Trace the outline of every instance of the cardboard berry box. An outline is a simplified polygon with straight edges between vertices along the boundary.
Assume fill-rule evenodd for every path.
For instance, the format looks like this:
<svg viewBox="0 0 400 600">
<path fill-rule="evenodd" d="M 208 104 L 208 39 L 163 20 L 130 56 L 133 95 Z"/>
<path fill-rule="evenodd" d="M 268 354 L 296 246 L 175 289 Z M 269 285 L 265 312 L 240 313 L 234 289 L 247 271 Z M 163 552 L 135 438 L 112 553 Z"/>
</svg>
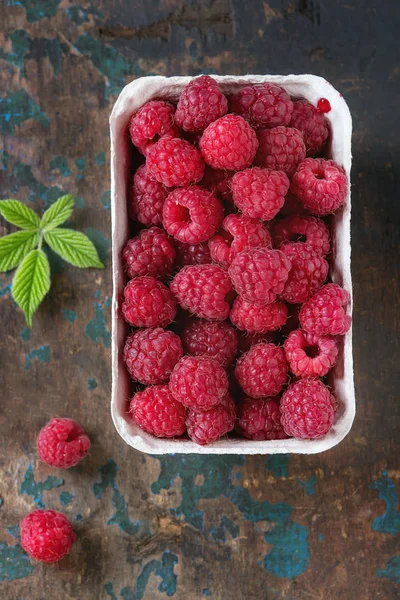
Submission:
<svg viewBox="0 0 400 600">
<path fill-rule="evenodd" d="M 155 76 L 136 79 L 124 88 L 114 106 L 110 119 L 111 141 L 111 182 L 113 297 L 112 308 L 112 389 L 111 412 L 116 429 L 126 443 L 140 451 L 152 454 L 176 453 L 235 454 L 318 453 L 331 448 L 338 444 L 350 431 L 355 413 L 352 346 L 352 333 L 351 328 L 341 341 L 339 361 L 330 373 L 329 383 L 335 394 L 339 404 L 334 425 L 325 437 L 315 440 L 288 439 L 272 441 L 252 441 L 241 438 L 225 438 L 206 446 L 201 446 L 188 439 L 159 439 L 147 434 L 131 423 L 127 410 L 128 402 L 132 394 L 132 385 L 122 357 L 124 342 L 129 328 L 120 312 L 120 301 L 126 281 L 121 255 L 122 248 L 129 237 L 129 221 L 127 203 L 127 185 L 135 168 L 127 128 L 131 115 L 146 102 L 153 99 L 177 100 L 180 93 L 191 77 L 165 77 Z M 350 112 L 341 94 L 321 77 L 306 75 L 272 76 L 247 75 L 242 77 L 230 76 L 214 76 L 224 93 L 235 91 L 245 85 L 268 82 L 280 85 L 293 97 L 303 97 L 316 106 L 319 99 L 325 98 L 330 102 L 331 110 L 326 114 L 331 130 L 329 156 L 343 167 L 350 179 L 351 157 L 351 134 L 352 126 Z M 350 266 L 350 190 L 344 207 L 331 218 L 332 254 L 330 274 L 332 281 L 342 286 L 351 294 L 352 289 Z M 351 314 L 351 302 L 346 311 Z"/>
</svg>

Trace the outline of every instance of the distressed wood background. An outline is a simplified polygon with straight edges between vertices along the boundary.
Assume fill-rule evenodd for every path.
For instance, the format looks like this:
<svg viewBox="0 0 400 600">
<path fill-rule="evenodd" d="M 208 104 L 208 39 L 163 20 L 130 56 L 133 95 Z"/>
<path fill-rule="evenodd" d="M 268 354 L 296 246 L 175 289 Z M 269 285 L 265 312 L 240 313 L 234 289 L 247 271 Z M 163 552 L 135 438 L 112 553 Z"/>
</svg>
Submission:
<svg viewBox="0 0 400 600">
<path fill-rule="evenodd" d="M 394 600 L 400 597 L 399 426 L 399 227 L 400 79 L 398 34 L 400 26 L 398 1 L 349 0 L 103 0 L 98 2 L 66 0 L 4 0 L 0 7 L 0 163 L 1 197 L 16 197 L 36 208 L 45 208 L 62 193 L 72 192 L 78 200 L 72 225 L 90 235 L 107 266 L 105 272 L 71 268 L 52 257 L 53 281 L 51 291 L 28 330 L 10 295 L 10 276 L 0 276 L 0 428 L 0 597 L 6 600 L 162 600 L 196 600 L 209 597 L 218 600 Z M 114 431 L 110 416 L 110 203 L 108 115 L 120 89 L 133 78 L 148 74 L 196 74 L 204 72 L 227 74 L 312 72 L 328 78 L 346 97 L 354 118 L 353 218 L 352 231 L 355 303 L 354 348 L 358 412 L 352 433 L 338 448 L 318 456 L 233 457 L 145 456 L 127 447 Z M 18 523 L 29 510 L 44 506 L 65 512 L 74 525 L 79 538 L 73 553 L 56 566 L 31 564 L 18 543 Z M 34 441 L 41 426 L 53 416 L 71 416 L 83 424 L 93 440 L 93 452 L 80 466 L 67 472 L 58 472 L 37 461 Z M 2 221 L 0 235 L 11 229 Z"/>
</svg>

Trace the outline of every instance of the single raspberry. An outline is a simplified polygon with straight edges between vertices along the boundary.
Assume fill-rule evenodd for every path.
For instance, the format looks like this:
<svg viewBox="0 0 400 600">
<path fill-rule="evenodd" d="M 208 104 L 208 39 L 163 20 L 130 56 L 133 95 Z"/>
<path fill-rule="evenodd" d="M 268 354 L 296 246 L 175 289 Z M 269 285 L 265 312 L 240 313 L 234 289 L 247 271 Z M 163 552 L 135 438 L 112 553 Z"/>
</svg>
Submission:
<svg viewBox="0 0 400 600">
<path fill-rule="evenodd" d="M 272 440 L 278 440 L 287 438 L 280 421 L 281 417 L 279 403 L 274 400 L 266 398 L 260 399 L 245 398 L 239 406 L 238 413 L 238 422 L 237 429 L 239 433 L 248 439 L 259 441 Z"/>
<path fill-rule="evenodd" d="M 192 186 L 185 189 L 183 188 L 177 189 L 169 194 L 164 204 L 163 213 L 163 224 L 168 233 L 181 242 L 188 244 L 196 244 L 208 240 L 215 232 L 222 222 L 223 216 L 223 207 L 219 199 L 209 191 L 197 186 Z"/>
<path fill-rule="evenodd" d="M 272 343 L 276 344 L 278 340 L 279 336 L 278 331 L 269 331 L 264 334 L 250 334 L 246 332 L 239 332 L 238 336 L 239 348 L 239 352 L 243 353 L 247 352 L 252 347 L 257 344 L 264 343 Z"/>
<path fill-rule="evenodd" d="M 182 267 L 190 265 L 205 264 L 210 264 L 212 261 L 208 243 L 204 242 L 199 244 L 185 244 L 176 240 L 175 244 L 177 252 L 177 258 L 176 262 L 179 267 Z"/>
<path fill-rule="evenodd" d="M 258 135 L 259 147 L 255 160 L 255 164 L 259 166 L 268 168 L 272 170 L 285 172 L 289 177 L 292 176 L 300 162 L 305 159 L 306 153 L 305 145 L 302 135 L 298 129 L 281 126 L 270 129 L 265 129 L 260 131 Z"/>
<path fill-rule="evenodd" d="M 76 536 L 70 523 L 64 515 L 53 510 L 35 510 L 27 515 L 20 523 L 21 544 L 23 548 L 30 556 L 39 561 L 47 563 L 52 563 L 61 560 L 71 549 L 76 539 Z"/>
<path fill-rule="evenodd" d="M 148 150 L 147 157 L 147 168 L 151 175 L 158 181 L 168 187 L 183 187 L 201 180 L 204 173 L 204 163 L 201 155 L 199 151 L 187 141 L 176 138 L 165 137 L 161 139 Z"/>
<path fill-rule="evenodd" d="M 184 406 L 173 397 L 169 389 L 168 385 L 157 385 L 150 386 L 136 393 L 131 400 L 129 410 L 131 416 L 134 423 L 144 431 L 157 437 L 161 437 L 170 438 L 182 435 L 186 429 L 186 412 Z"/>
<path fill-rule="evenodd" d="M 200 142 L 200 149 L 206 163 L 215 169 L 219 169 L 235 171 L 244 169 L 251 164 L 255 156 L 258 146 L 258 142 L 256 133 L 242 117 L 235 115 L 229 114 L 218 119 L 209 125 L 202 135 Z"/>
<path fill-rule="evenodd" d="M 211 265 L 196 265 L 184 267 L 175 276 L 170 287 L 182 308 L 199 317 L 212 321 L 224 321 L 228 316 L 230 307 L 227 299 L 231 294 L 231 284 L 230 279 L 226 271 L 219 266 Z"/>
<path fill-rule="evenodd" d="M 203 179 L 201 180 L 200 185 L 205 188 L 211 191 L 222 200 L 233 204 L 233 199 L 231 185 L 231 181 L 234 173 L 228 171 L 213 169 L 207 165 L 206 165 Z"/>
<path fill-rule="evenodd" d="M 236 417 L 235 404 L 230 394 L 226 394 L 220 404 L 205 412 L 197 412 L 189 409 L 186 422 L 189 437 L 198 444 L 205 445 L 216 441 L 234 428 Z"/>
<path fill-rule="evenodd" d="M 240 115 L 246 119 L 254 126 L 259 128 L 264 127 L 275 127 L 281 125 L 288 125 L 293 111 L 293 104 L 287 92 L 282 88 L 276 85 L 269 83 L 264 83 L 244 87 L 230 97 L 230 103 L 231 111 Z"/>
<path fill-rule="evenodd" d="M 344 308 L 350 301 L 350 296 L 348 292 L 336 284 L 327 284 L 320 288 L 302 307 L 299 314 L 300 323 L 303 329 L 308 332 L 320 335 L 343 335 L 348 331 L 351 325 L 351 317 L 347 315 Z"/>
<path fill-rule="evenodd" d="M 338 355 L 338 347 L 335 338 L 328 336 L 321 336 L 307 333 L 300 329 L 291 332 L 284 343 L 284 349 L 291 372 L 298 377 L 311 377 L 315 376 L 322 377 L 328 373 L 335 363 Z"/>
<path fill-rule="evenodd" d="M 168 102 L 160 100 L 147 101 L 132 117 L 129 124 L 129 131 L 132 142 L 144 155 L 161 137 L 166 135 L 174 137 L 179 136 L 179 132 L 178 128 L 174 126 L 174 119 L 175 109 L 173 105 Z"/>
<path fill-rule="evenodd" d="M 229 269 L 229 273 L 234 287 L 238 294 L 242 296 L 244 300 L 261 306 L 273 302 L 278 294 L 282 292 L 289 275 L 291 267 L 291 263 L 284 253 L 278 250 L 260 249 L 252 249 L 238 254 L 233 260 Z"/>
<path fill-rule="evenodd" d="M 193 321 L 187 326 L 183 332 L 182 337 L 183 346 L 186 353 L 195 356 L 206 356 L 215 360 L 225 368 L 231 364 L 236 354 L 238 343 L 236 331 L 228 323 L 213 323 L 205 321 Z"/>
<path fill-rule="evenodd" d="M 194 410 L 207 410 L 220 403 L 223 397 L 228 392 L 228 379 L 226 373 L 220 364 L 216 360 L 202 356 L 200 357 L 184 356 L 177 364 L 173 370 L 171 375 L 169 384 L 170 390 L 174 398 L 185 406 Z"/>
<path fill-rule="evenodd" d="M 209 124 L 226 114 L 228 107 L 228 102 L 226 98 L 220 90 L 218 84 L 214 79 L 207 75 L 203 75 L 192 80 L 184 89 L 180 95 L 175 116 L 176 122 L 184 131 L 196 132 L 204 130 Z"/>
<path fill-rule="evenodd" d="M 302 242 L 289 242 L 282 245 L 280 249 L 291 262 L 292 266 L 283 291 L 281 292 L 281 296 L 288 302 L 294 304 L 298 304 L 306 301 L 323 284 L 327 277 L 329 268 L 327 261 L 319 254 L 306 244 Z"/>
<path fill-rule="evenodd" d="M 235 174 L 232 180 L 233 199 L 236 206 L 246 215 L 250 217 L 268 221 L 274 218 L 284 204 L 286 194 L 289 188 L 289 180 L 286 174 L 280 171 L 273 171 L 258 167 L 254 167 Z"/>
<path fill-rule="evenodd" d="M 287 363 L 283 349 L 278 347 L 273 344 L 261 344 L 253 345 L 248 352 L 244 354 L 238 359 L 235 370 L 235 375 L 241 387 L 246 394 L 254 398 L 261 398 L 267 396 L 273 396 L 279 393 L 287 379 L 288 371 Z"/>
<path fill-rule="evenodd" d="M 311 103 L 303 99 L 300 99 L 293 102 L 293 110 L 290 121 L 290 126 L 299 130 L 303 136 L 308 156 L 313 156 L 321 151 L 329 135 L 329 130 L 327 121 L 323 114 L 316 109 Z"/>
<path fill-rule="evenodd" d="M 168 287 L 153 277 L 144 276 L 135 278 L 129 281 L 124 290 L 124 301 L 122 305 L 122 312 L 125 319 L 128 323 L 136 327 L 165 327 L 174 320 L 176 313 L 176 301 Z"/>
<path fill-rule="evenodd" d="M 136 171 L 134 175 L 130 197 L 130 214 L 133 219 L 147 226 L 154 225 L 158 225 L 162 224 L 162 211 L 165 199 L 166 199 L 168 192 L 164 185 L 152 177 L 149 172 L 146 165 L 141 165 Z"/>
<path fill-rule="evenodd" d="M 280 405 L 281 413 L 281 422 L 287 435 L 302 439 L 316 439 L 325 435 L 330 429 L 334 421 L 335 412 L 337 404 L 335 399 L 328 389 L 320 380 L 311 378 L 305 378 L 291 384 L 282 396 Z"/>
<path fill-rule="evenodd" d="M 279 217 L 282 216 L 282 217 L 289 216 L 293 214 L 303 214 L 307 212 L 304 206 L 296 196 L 289 190 L 285 198 L 285 202 L 279 213 Z"/>
<path fill-rule="evenodd" d="M 168 236 L 165 231 L 157 227 L 141 230 L 138 236 L 129 240 L 124 247 L 122 254 L 123 259 L 126 265 L 129 278 L 140 276 L 148 275 L 162 278 L 171 273 L 176 255 L 175 249 L 171 239 Z"/>
<path fill-rule="evenodd" d="M 328 254 L 330 250 L 330 233 L 329 228 L 322 220 L 312 216 L 295 214 L 278 221 L 273 227 L 272 232 L 275 245 L 278 247 L 287 242 L 304 242 L 320 255 L 324 256 Z"/>
<path fill-rule="evenodd" d="M 229 317 L 232 323 L 239 329 L 247 332 L 251 334 L 255 333 L 264 334 L 268 331 L 277 330 L 285 324 L 288 310 L 286 305 L 283 301 L 276 300 L 271 303 L 264 306 L 258 306 L 248 302 L 239 296 L 234 301 Z"/>
<path fill-rule="evenodd" d="M 307 158 L 298 167 L 293 177 L 291 185 L 291 190 L 303 204 L 306 209 L 315 214 L 320 216 L 332 213 L 342 206 L 345 200 L 348 188 L 347 178 L 343 168 L 333 161 L 325 159 L 317 159 Z"/>
<path fill-rule="evenodd" d="M 85 434 L 83 428 L 73 420 L 68 418 L 54 418 L 40 430 L 37 440 L 37 449 L 39 457 L 42 461 L 51 466 L 58 468 L 69 468 L 78 464 L 88 453 L 91 445 L 89 437 Z"/>
<path fill-rule="evenodd" d="M 183 354 L 181 341 L 178 335 L 170 331 L 160 328 L 150 329 L 139 330 L 129 335 L 126 341 L 124 349 L 124 360 L 127 367 L 128 371 L 133 379 L 145 385 L 158 384 L 168 380 L 173 369 Z"/>
<path fill-rule="evenodd" d="M 268 231 L 260 220 L 237 214 L 231 214 L 226 217 L 222 223 L 222 229 L 215 235 L 208 242 L 212 259 L 225 268 L 229 267 L 233 259 L 238 253 L 251 248 L 272 247 L 271 237 Z"/>
</svg>

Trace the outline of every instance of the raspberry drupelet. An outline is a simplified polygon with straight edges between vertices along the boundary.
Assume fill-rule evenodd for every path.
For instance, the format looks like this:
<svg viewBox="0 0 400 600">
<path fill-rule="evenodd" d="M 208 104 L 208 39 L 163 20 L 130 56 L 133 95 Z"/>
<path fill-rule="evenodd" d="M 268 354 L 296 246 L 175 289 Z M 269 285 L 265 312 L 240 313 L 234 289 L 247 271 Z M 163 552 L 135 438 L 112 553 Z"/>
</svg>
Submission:
<svg viewBox="0 0 400 600">
<path fill-rule="evenodd" d="M 284 89 L 276 85 L 269 83 L 248 85 L 230 96 L 230 105 L 231 111 L 240 115 L 250 122 L 256 128 L 274 127 L 289 124 L 293 110 L 293 103 L 288 94 Z"/>
<path fill-rule="evenodd" d="M 291 190 L 302 203 L 307 210 L 316 215 L 321 216 L 333 213 L 339 209 L 344 203 L 346 198 L 348 187 L 347 178 L 343 168 L 333 161 L 325 159 L 315 159 L 309 158 L 300 163 L 292 179 L 291 186 Z"/>
<path fill-rule="evenodd" d="M 176 240 L 175 245 L 177 253 L 176 263 L 178 267 L 182 267 L 191 265 L 210 264 L 212 261 L 209 247 L 207 242 L 203 242 L 199 244 L 185 244 Z"/>
<path fill-rule="evenodd" d="M 146 155 L 149 149 L 162 137 L 166 135 L 174 137 L 179 136 L 179 130 L 174 124 L 175 108 L 171 103 L 160 100 L 152 100 L 143 105 L 131 118 L 129 126 L 129 131 L 132 143 L 138 148 L 141 153 Z"/>
<path fill-rule="evenodd" d="M 328 274 L 329 266 L 326 260 L 309 246 L 302 242 L 287 242 L 281 246 L 281 250 L 291 262 L 291 268 L 284 289 L 281 294 L 283 299 L 292 304 L 299 304 L 305 302 L 325 281 Z"/>
<path fill-rule="evenodd" d="M 288 310 L 285 302 L 278 300 L 264 306 L 259 306 L 248 302 L 239 296 L 234 301 L 229 317 L 231 321 L 237 328 L 250 334 L 264 334 L 270 331 L 277 330 L 285 324 Z"/>
<path fill-rule="evenodd" d="M 207 411 L 198 412 L 193 410 L 188 411 L 186 423 L 189 437 L 198 444 L 205 445 L 216 441 L 229 432 L 235 427 L 236 415 L 235 404 L 230 394 L 226 394 L 218 405 Z"/>
<path fill-rule="evenodd" d="M 284 343 L 284 349 L 291 372 L 298 377 L 323 377 L 335 364 L 338 354 L 338 347 L 336 339 L 330 336 L 321 336 L 314 334 L 310 334 L 298 328 L 290 333 Z"/>
<path fill-rule="evenodd" d="M 329 227 L 320 219 L 311 215 L 293 214 L 275 223 L 272 229 L 272 234 L 274 242 L 277 248 L 287 242 L 303 242 L 308 244 L 314 251 L 325 257 L 330 252 L 330 236 Z"/>
<path fill-rule="evenodd" d="M 122 304 L 122 312 L 125 319 L 130 325 L 137 327 L 165 327 L 174 320 L 176 313 L 176 301 L 169 288 L 159 281 L 152 277 L 146 276 L 131 279 L 127 284 L 124 290 L 124 300 Z"/>
<path fill-rule="evenodd" d="M 201 155 L 199 151 L 187 141 L 178 138 L 164 137 L 151 147 L 147 154 L 147 160 L 146 162 L 148 170 L 155 179 L 167 187 L 184 187 L 201 180 L 204 173 L 204 163 Z"/>
<path fill-rule="evenodd" d="M 202 356 L 200 357 L 184 356 L 177 364 L 172 372 L 169 383 L 170 390 L 174 398 L 188 408 L 197 411 L 201 411 L 208 410 L 220 403 L 222 399 L 228 391 L 228 380 L 226 372 L 216 360 Z"/>
<path fill-rule="evenodd" d="M 70 523 L 64 515 L 53 510 L 35 510 L 27 515 L 20 523 L 21 546 L 30 556 L 39 561 L 47 563 L 52 563 L 61 560 L 71 549 L 76 539 L 76 536 Z"/>
<path fill-rule="evenodd" d="M 261 130 L 258 135 L 259 147 L 255 161 L 256 165 L 278 171 L 283 171 L 290 177 L 292 176 L 300 162 L 306 158 L 306 151 L 303 136 L 298 129 L 281 126 L 273 128 Z"/>
<path fill-rule="evenodd" d="M 176 253 L 172 240 L 165 231 L 157 227 L 142 230 L 139 235 L 131 239 L 126 243 L 122 253 L 123 260 L 124 260 L 129 278 L 148 275 L 158 278 L 163 278 L 172 272 Z"/>
<path fill-rule="evenodd" d="M 207 75 L 202 75 L 192 80 L 184 89 L 180 95 L 176 111 L 175 118 L 177 125 L 187 132 L 198 132 L 204 130 L 211 123 L 226 113 L 228 109 L 228 103 L 227 99 L 220 90 L 218 84 L 214 79 Z"/>
<path fill-rule="evenodd" d="M 184 330 L 182 334 L 182 341 L 185 352 L 194 356 L 207 356 L 216 360 L 225 368 L 231 364 L 235 356 L 237 350 L 238 344 L 237 334 L 234 328 L 227 323 L 215 323 L 204 321 L 194 320 Z"/>
<path fill-rule="evenodd" d="M 235 174 L 232 179 L 233 202 L 242 213 L 250 217 L 267 221 L 273 219 L 282 207 L 285 201 L 285 196 L 288 192 L 290 183 L 286 174 L 280 171 L 274 171 L 258 167 L 253 167 Z"/>
<path fill-rule="evenodd" d="M 258 399 L 246 398 L 239 404 L 238 411 L 238 419 L 237 428 L 238 432 L 246 438 L 257 441 L 274 440 L 286 439 L 288 437 L 284 431 L 281 422 L 281 415 L 278 401 L 267 398 Z"/>
<path fill-rule="evenodd" d="M 299 318 L 301 326 L 306 332 L 322 335 L 343 335 L 350 329 L 351 323 L 351 317 L 346 314 L 345 307 L 350 303 L 350 296 L 348 292 L 336 284 L 327 284 L 320 288 L 300 309 Z"/>
<path fill-rule="evenodd" d="M 80 425 L 70 418 L 54 418 L 40 430 L 37 440 L 37 449 L 40 460 L 53 467 L 65 469 L 75 466 L 88 454 L 91 445 L 90 440 Z"/>
<path fill-rule="evenodd" d="M 273 344 L 267 344 L 261 343 L 251 347 L 249 351 L 244 354 L 238 359 L 235 370 L 235 375 L 239 383 L 245 394 L 253 398 L 260 398 L 268 396 L 274 396 L 280 392 L 283 386 L 287 382 L 288 371 L 286 359 L 283 349 L 278 347 Z"/>
<path fill-rule="evenodd" d="M 184 406 L 173 397 L 169 389 L 168 385 L 154 385 L 136 393 L 131 400 L 129 410 L 133 422 L 143 430 L 157 437 L 163 437 L 170 438 L 182 435 L 186 430 L 186 412 Z"/>
<path fill-rule="evenodd" d="M 145 226 L 158 225 L 162 225 L 162 212 L 164 203 L 168 193 L 167 188 L 161 183 L 152 177 L 145 164 L 138 167 L 133 177 L 132 186 L 130 194 L 130 213 L 132 218 Z"/>
</svg>

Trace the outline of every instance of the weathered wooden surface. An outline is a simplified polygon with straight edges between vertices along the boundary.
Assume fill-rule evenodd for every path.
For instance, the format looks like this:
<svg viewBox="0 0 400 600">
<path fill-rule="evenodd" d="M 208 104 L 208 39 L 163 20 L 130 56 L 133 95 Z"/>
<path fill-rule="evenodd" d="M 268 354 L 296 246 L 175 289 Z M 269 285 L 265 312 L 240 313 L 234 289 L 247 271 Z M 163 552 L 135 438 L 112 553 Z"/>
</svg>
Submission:
<svg viewBox="0 0 400 600">
<path fill-rule="evenodd" d="M 196 599 L 335 600 L 395 599 L 400 596 L 399 427 L 400 406 L 398 390 L 399 204 L 396 183 L 399 179 L 400 99 L 398 55 L 399 7 L 397 2 L 305 0 L 214 0 L 130 0 L 70 3 L 63 0 L 7 0 L 0 8 L 0 129 L 3 145 L 0 159 L 1 197 L 17 197 L 40 209 L 67 190 L 79 197 L 73 225 L 92 236 L 108 266 L 105 271 L 80 271 L 53 261 L 54 274 L 51 292 L 35 317 L 33 330 L 27 329 L 9 294 L 10 277 L 0 277 L 1 426 L 0 465 L 0 596 L 7 600 L 121 600 Z M 354 116 L 353 222 L 352 229 L 355 300 L 354 345 L 358 412 L 352 433 L 339 447 L 320 456 L 238 457 L 209 458 L 142 455 L 125 446 L 114 430 L 109 413 L 110 383 L 110 243 L 108 114 L 119 90 L 132 78 L 147 74 L 195 74 L 206 71 L 226 74 L 312 72 L 323 75 L 344 93 Z M 64 511 L 75 525 L 79 540 L 73 553 L 56 566 L 31 565 L 18 544 L 18 521 L 37 505 Z M 37 462 L 34 439 L 40 427 L 54 415 L 71 416 L 81 422 L 94 440 L 91 456 L 80 466 L 64 474 Z M 9 231 L 1 222 L 0 233 Z"/>
</svg>

